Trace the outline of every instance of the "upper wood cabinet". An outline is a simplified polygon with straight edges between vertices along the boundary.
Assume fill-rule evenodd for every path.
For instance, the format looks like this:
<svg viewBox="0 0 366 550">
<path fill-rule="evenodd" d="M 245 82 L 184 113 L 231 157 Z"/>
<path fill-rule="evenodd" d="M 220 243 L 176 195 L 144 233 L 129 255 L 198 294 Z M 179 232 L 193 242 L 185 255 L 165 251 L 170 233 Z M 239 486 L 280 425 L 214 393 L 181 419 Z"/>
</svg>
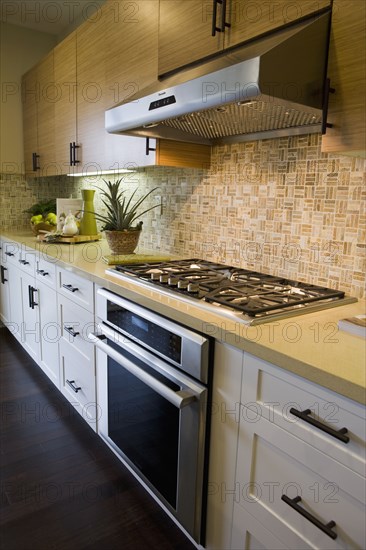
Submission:
<svg viewBox="0 0 366 550">
<path fill-rule="evenodd" d="M 74 168 L 70 164 L 70 158 L 73 153 L 72 147 L 73 143 L 77 144 L 77 85 L 76 62 L 76 34 L 72 33 L 54 49 L 54 65 L 55 83 L 59 93 L 58 100 L 55 105 L 55 156 L 61 174 L 67 173 Z"/>
<path fill-rule="evenodd" d="M 210 0 L 185 0 L 181 2 L 174 0 L 160 0 L 159 43 L 159 60 L 158 73 L 162 75 L 221 51 L 222 50 L 262 35 L 282 26 L 287 25 L 331 5 L 331 0 L 302 0 L 298 3 L 291 0 L 271 0 L 267 2 L 253 2 L 249 0 L 229 0 L 221 3 Z M 222 12 L 226 4 L 226 13 Z"/>
<path fill-rule="evenodd" d="M 55 162 L 54 145 L 54 136 L 55 106 L 58 96 L 57 88 L 54 81 L 54 56 L 53 51 L 38 64 L 24 75 L 22 82 L 23 119 L 24 137 L 25 172 L 30 175 L 37 176 L 57 175 L 57 167 Z"/>
<path fill-rule="evenodd" d="M 335 93 L 329 95 L 329 105 L 327 121 L 332 124 L 333 128 L 327 128 L 326 134 L 322 139 L 322 151 L 346 153 L 366 157 L 366 126 L 365 121 L 366 99 L 366 68 L 365 64 L 366 52 L 365 42 L 366 20 L 366 4 L 357 0 L 334 0 L 328 70 L 331 87 L 335 89 Z"/>
</svg>

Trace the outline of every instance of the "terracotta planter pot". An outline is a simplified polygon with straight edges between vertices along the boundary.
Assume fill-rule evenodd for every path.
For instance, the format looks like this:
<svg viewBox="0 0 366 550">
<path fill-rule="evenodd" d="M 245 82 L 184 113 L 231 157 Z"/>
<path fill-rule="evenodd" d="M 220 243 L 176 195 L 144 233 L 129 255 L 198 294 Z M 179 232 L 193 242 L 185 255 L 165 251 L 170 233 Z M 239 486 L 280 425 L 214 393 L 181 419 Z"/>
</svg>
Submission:
<svg viewBox="0 0 366 550">
<path fill-rule="evenodd" d="M 120 231 L 104 231 L 109 246 L 111 250 L 112 254 L 121 255 L 132 254 L 136 248 L 138 243 L 141 232 L 141 230 L 124 230 Z"/>
</svg>

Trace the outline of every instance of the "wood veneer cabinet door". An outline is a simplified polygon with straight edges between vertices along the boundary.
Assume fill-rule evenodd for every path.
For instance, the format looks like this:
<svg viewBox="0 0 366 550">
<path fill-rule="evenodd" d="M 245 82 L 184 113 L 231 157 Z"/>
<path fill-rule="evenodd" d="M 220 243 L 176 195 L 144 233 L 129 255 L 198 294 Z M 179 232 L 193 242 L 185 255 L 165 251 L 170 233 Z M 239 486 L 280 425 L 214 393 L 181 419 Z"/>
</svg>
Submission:
<svg viewBox="0 0 366 550">
<path fill-rule="evenodd" d="M 159 62 L 158 71 L 161 75 L 218 52 L 223 48 L 223 33 L 217 33 L 213 38 L 212 34 L 213 0 L 186 0 L 182 1 L 172 0 L 160 0 L 159 23 Z"/>
<path fill-rule="evenodd" d="M 31 175 L 35 175 L 33 155 L 37 154 L 38 148 L 37 108 L 37 99 L 39 95 L 37 80 L 37 67 L 34 67 L 23 76 L 22 81 L 22 97 L 23 119 L 24 158 L 25 166 L 25 173 Z"/>
<path fill-rule="evenodd" d="M 140 0 L 132 2 L 123 1 L 114 2 L 107 16 L 107 32 L 105 38 L 105 45 L 107 53 L 105 60 L 105 76 L 106 80 L 105 93 L 105 103 L 106 109 L 112 108 L 152 83 L 157 82 L 158 52 L 158 27 L 159 5 L 158 0 Z M 105 131 L 105 160 L 109 168 L 114 169 L 137 165 L 141 166 L 155 163 L 155 155 L 153 151 L 146 155 L 146 145 L 144 139 L 109 134 Z"/>
<path fill-rule="evenodd" d="M 216 9 L 214 0 L 185 0 L 181 2 L 174 0 L 160 0 L 159 43 L 159 76 L 219 52 L 223 49 L 233 46 L 297 21 L 331 5 L 331 0 L 302 0 L 298 3 L 291 0 L 271 0 L 264 2 L 254 2 L 250 0 L 227 0 L 225 18 L 223 23 L 222 15 L 223 5 L 217 2 Z M 213 18 L 216 11 L 216 26 L 225 30 L 216 32 L 212 37 Z"/>
<path fill-rule="evenodd" d="M 55 103 L 55 155 L 59 170 L 61 174 L 70 173 L 73 169 L 70 165 L 70 143 L 77 142 L 77 131 L 76 127 L 77 87 L 76 60 L 76 34 L 75 31 L 54 48 L 54 66 L 55 82 L 58 93 L 57 101 Z"/>
<path fill-rule="evenodd" d="M 365 83 L 366 75 L 365 59 L 366 55 L 365 41 L 366 21 L 366 4 L 357 0 L 334 0 L 328 70 L 328 75 L 335 93 L 329 95 L 328 122 L 333 124 L 333 128 L 327 128 L 326 134 L 322 139 L 322 151 L 347 153 L 366 157 L 366 126 L 365 121 L 366 99 L 366 87 Z"/>
<path fill-rule="evenodd" d="M 38 140 L 39 158 L 39 163 L 40 169 L 37 175 L 44 176 L 51 176 L 59 173 L 57 169 L 55 153 L 55 106 L 58 95 L 54 80 L 54 53 L 52 50 L 37 66 L 37 78 L 40 91 L 37 106 Z"/>
<path fill-rule="evenodd" d="M 331 5 L 331 0 L 303 0 L 296 2 L 292 0 L 275 0 L 260 2 L 254 2 L 251 0 L 232 0 L 227 2 L 227 9 L 226 20 L 231 24 L 230 28 L 226 29 L 224 35 L 224 48 L 230 47 L 272 31 L 285 25 L 291 24 L 297 21 Z"/>
<path fill-rule="evenodd" d="M 78 152 L 78 164 L 75 171 L 94 171 L 105 168 L 104 147 L 105 132 L 104 115 L 106 107 L 105 96 L 106 83 L 105 78 L 105 65 L 109 54 L 105 41 L 109 30 L 107 24 L 106 15 L 112 3 L 107 2 L 107 6 L 103 9 L 98 10 L 92 17 L 81 25 L 76 31 L 77 43 L 77 79 L 78 83 L 77 104 L 77 137 L 80 148 Z"/>
</svg>

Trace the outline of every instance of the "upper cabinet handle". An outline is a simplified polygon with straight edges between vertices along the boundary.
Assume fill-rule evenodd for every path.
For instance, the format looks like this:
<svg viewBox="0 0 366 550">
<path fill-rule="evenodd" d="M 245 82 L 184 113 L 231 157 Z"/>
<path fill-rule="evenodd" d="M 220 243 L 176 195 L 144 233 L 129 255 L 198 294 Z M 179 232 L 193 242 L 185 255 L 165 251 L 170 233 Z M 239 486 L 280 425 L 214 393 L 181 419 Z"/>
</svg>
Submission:
<svg viewBox="0 0 366 550">
<path fill-rule="evenodd" d="M 80 148 L 81 147 L 74 142 L 72 143 L 73 153 L 73 165 L 75 166 L 80 163 L 80 161 L 76 159 L 76 149 Z"/>
<path fill-rule="evenodd" d="M 216 32 L 221 32 L 221 28 L 217 27 L 216 21 L 217 23 L 217 5 L 219 2 L 220 4 L 222 0 L 213 0 L 213 5 L 212 24 L 212 35 L 213 37 L 216 36 Z"/>
<path fill-rule="evenodd" d="M 38 160 L 40 156 L 36 153 L 33 153 L 32 156 L 32 167 L 34 172 L 38 170 L 40 170 L 40 166 L 38 164 Z"/>
<path fill-rule="evenodd" d="M 231 24 L 227 23 L 226 20 L 226 10 L 227 0 L 223 0 L 221 1 L 219 0 L 222 5 L 222 9 L 221 28 L 221 32 L 225 32 L 225 27 L 230 28 L 231 26 Z"/>
<path fill-rule="evenodd" d="M 327 128 L 332 128 L 333 124 L 327 122 L 328 111 L 329 99 L 329 94 L 331 93 L 335 93 L 335 89 L 331 87 L 330 86 L 330 79 L 326 77 L 325 81 L 324 90 L 323 104 L 322 115 L 322 122 L 321 131 L 322 135 L 325 135 L 326 133 Z"/>
<path fill-rule="evenodd" d="M 216 32 L 225 32 L 225 28 L 231 26 L 230 24 L 226 22 L 226 7 L 227 3 L 226 0 L 213 0 L 213 4 L 212 25 L 212 36 L 216 36 Z M 221 9 L 221 27 L 217 27 L 217 10 L 218 4 L 221 4 L 222 8 Z"/>
<path fill-rule="evenodd" d="M 309 416 L 312 412 L 309 408 L 303 411 L 299 411 L 294 408 L 290 408 L 290 413 L 304 421 L 321 430 L 344 443 L 348 443 L 351 439 L 345 434 L 348 433 L 347 428 L 342 428 L 339 430 L 335 430 L 331 428 L 317 420 Z"/>
</svg>

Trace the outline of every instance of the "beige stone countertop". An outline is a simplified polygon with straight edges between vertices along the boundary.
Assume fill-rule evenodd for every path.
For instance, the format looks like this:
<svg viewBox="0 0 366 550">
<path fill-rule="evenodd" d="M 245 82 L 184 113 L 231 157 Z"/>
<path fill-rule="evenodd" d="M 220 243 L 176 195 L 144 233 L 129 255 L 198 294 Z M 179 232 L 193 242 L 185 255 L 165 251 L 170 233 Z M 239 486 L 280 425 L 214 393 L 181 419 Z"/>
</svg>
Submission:
<svg viewBox="0 0 366 550">
<path fill-rule="evenodd" d="M 2 237 L 16 242 L 21 246 L 35 249 L 41 257 L 55 262 L 59 266 L 76 272 L 104 287 L 196 330 L 210 335 L 219 340 L 256 356 L 362 404 L 366 404 L 366 341 L 362 338 L 337 329 L 337 320 L 365 313 L 365 300 L 360 300 L 355 303 L 251 327 L 225 317 L 200 309 L 193 304 L 181 302 L 173 297 L 163 295 L 156 290 L 144 288 L 133 283 L 125 282 L 105 273 L 107 265 L 102 259 L 103 254 L 110 254 L 105 240 L 97 242 L 71 245 L 63 244 L 47 244 L 38 242 L 35 237 L 28 232 L 2 232 Z M 139 253 L 152 253 L 152 251 L 138 250 Z"/>
</svg>

